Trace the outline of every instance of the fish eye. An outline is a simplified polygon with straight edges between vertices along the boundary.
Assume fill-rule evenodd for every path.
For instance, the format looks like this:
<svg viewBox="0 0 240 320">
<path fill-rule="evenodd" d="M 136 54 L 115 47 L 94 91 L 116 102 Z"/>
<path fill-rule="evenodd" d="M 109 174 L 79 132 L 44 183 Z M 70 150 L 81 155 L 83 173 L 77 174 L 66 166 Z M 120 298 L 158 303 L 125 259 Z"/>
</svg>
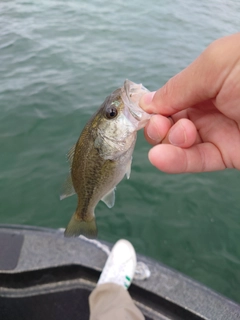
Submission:
<svg viewBox="0 0 240 320">
<path fill-rule="evenodd" d="M 106 111 L 106 118 L 108 119 L 112 119 L 116 117 L 118 113 L 117 108 L 110 106 L 112 107 L 107 108 Z"/>
</svg>

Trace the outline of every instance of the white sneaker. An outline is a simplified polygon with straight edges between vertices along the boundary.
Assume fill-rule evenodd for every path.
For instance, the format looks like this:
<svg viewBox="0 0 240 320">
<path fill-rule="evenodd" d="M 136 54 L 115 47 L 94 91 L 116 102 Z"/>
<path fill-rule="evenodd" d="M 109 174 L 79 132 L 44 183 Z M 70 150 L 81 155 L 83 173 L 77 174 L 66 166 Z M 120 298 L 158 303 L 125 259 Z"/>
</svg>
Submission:
<svg viewBox="0 0 240 320">
<path fill-rule="evenodd" d="M 115 244 L 106 262 L 97 284 L 98 285 L 105 283 L 114 283 L 123 286 L 127 290 L 131 283 L 135 272 L 136 264 L 136 254 L 134 249 L 131 243 L 127 240 L 121 239 Z"/>
</svg>

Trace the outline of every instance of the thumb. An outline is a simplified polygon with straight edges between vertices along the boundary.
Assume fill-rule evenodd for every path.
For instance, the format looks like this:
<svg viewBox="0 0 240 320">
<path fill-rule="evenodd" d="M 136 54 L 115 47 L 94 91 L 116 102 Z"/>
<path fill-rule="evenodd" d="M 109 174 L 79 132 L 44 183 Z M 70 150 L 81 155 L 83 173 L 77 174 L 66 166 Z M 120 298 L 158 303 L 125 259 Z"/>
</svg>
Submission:
<svg viewBox="0 0 240 320">
<path fill-rule="evenodd" d="M 234 35 L 222 38 L 213 42 L 202 54 L 185 69 L 172 78 L 161 88 L 154 94 L 150 92 L 143 96 L 140 102 L 140 106 L 148 113 L 159 113 L 166 116 L 169 116 L 181 110 L 186 109 L 207 100 L 216 98 L 230 72 L 239 58 L 239 54 L 235 54 L 240 52 L 240 33 Z"/>
</svg>

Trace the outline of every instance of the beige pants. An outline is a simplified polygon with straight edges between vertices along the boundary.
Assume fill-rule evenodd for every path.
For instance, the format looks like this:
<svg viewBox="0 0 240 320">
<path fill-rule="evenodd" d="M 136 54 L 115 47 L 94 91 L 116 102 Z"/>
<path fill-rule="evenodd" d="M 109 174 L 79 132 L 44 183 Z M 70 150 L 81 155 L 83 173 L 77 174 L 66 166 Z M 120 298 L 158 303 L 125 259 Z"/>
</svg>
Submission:
<svg viewBox="0 0 240 320">
<path fill-rule="evenodd" d="M 89 298 L 90 312 L 90 320 L 144 320 L 144 317 L 140 311 L 135 305 L 132 299 L 127 290 L 120 286 L 113 283 L 106 283 L 98 286 L 94 289 Z"/>
</svg>

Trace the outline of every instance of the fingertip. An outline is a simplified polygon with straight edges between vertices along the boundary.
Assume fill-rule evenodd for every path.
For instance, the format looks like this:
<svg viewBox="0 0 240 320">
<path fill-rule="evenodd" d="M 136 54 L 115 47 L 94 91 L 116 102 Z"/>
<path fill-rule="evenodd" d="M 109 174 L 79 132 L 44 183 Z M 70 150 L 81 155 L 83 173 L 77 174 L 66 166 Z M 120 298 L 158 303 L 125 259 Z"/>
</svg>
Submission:
<svg viewBox="0 0 240 320">
<path fill-rule="evenodd" d="M 166 146 L 160 145 L 156 145 L 158 146 L 155 146 L 149 150 L 148 157 L 151 164 L 161 171 L 165 171 L 166 173 L 165 159 L 165 155 L 160 151 Z"/>
<path fill-rule="evenodd" d="M 177 121 L 169 131 L 168 138 L 167 138 L 170 143 L 175 146 L 177 146 L 183 148 L 188 148 L 194 144 L 196 140 L 197 136 L 197 130 L 193 122 L 188 119 L 179 119 L 181 120 Z"/>
<path fill-rule="evenodd" d="M 155 142 L 157 141 L 151 139 L 148 134 L 148 124 L 147 124 L 144 129 L 144 136 L 148 143 L 152 145 L 155 145 L 159 142 Z"/>
<path fill-rule="evenodd" d="M 161 171 L 168 173 L 181 173 L 186 171 L 186 160 L 184 154 L 184 150 L 180 148 L 170 145 L 166 144 L 162 144 L 160 145 L 154 146 L 149 152 L 148 157 L 151 164 Z"/>
<path fill-rule="evenodd" d="M 194 145 L 189 148 L 185 149 L 168 144 L 163 144 L 155 146 L 150 150 L 148 155 L 150 163 L 163 172 L 170 173 L 200 172 L 214 171 L 217 170 L 222 170 L 227 167 L 223 161 L 222 156 L 218 148 L 214 145 L 210 143 L 200 143 L 202 144 Z"/>
<path fill-rule="evenodd" d="M 163 116 L 159 115 L 153 115 L 146 126 L 144 131 L 145 137 L 149 143 L 154 145 L 159 143 L 164 139 L 168 132 L 171 126 L 171 121 L 167 118 Z"/>
<path fill-rule="evenodd" d="M 148 158 L 151 164 L 155 166 L 155 165 L 154 162 L 155 164 L 154 158 L 155 160 L 155 155 L 156 151 L 155 151 L 154 147 L 150 149 L 148 153 Z"/>
<path fill-rule="evenodd" d="M 155 91 L 153 92 L 149 92 L 143 95 L 140 100 L 139 105 L 142 109 L 148 113 L 153 113 L 152 110 L 151 104 L 154 96 L 155 95 Z"/>
</svg>

